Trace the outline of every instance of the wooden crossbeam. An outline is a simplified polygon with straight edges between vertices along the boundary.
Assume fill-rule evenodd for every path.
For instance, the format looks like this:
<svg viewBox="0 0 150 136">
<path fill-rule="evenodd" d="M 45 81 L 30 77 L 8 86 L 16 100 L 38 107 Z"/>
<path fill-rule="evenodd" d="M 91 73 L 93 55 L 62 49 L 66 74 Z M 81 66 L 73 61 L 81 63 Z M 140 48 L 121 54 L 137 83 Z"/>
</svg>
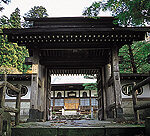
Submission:
<svg viewBox="0 0 150 136">
<path fill-rule="evenodd" d="M 135 105 L 134 109 L 135 107 L 135 110 L 140 110 L 148 108 L 150 108 L 150 103 L 146 103 L 146 104 L 139 105 Z"/>
<path fill-rule="evenodd" d="M 6 86 L 17 93 L 18 93 L 22 90 L 18 88 L 8 82 L 7 82 Z"/>
<path fill-rule="evenodd" d="M 149 83 L 150 83 L 150 77 L 147 78 L 137 84 L 133 87 L 133 91 L 135 91 L 141 87 Z"/>
<path fill-rule="evenodd" d="M 6 107 L 5 105 L 4 110 L 4 112 L 9 112 L 18 113 L 19 111 L 19 109 L 10 107 Z"/>
<path fill-rule="evenodd" d="M 0 88 L 1 88 L 5 85 L 5 81 L 1 81 L 3 82 L 0 82 Z"/>
</svg>

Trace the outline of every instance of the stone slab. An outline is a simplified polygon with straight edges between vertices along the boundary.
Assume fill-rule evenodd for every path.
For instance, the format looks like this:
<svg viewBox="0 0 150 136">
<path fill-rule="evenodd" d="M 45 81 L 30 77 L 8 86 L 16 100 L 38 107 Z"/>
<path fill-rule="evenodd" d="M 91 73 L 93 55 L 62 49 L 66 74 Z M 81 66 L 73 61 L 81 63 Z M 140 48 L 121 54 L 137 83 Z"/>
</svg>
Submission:
<svg viewBox="0 0 150 136">
<path fill-rule="evenodd" d="M 128 136 L 141 135 L 139 136 L 145 135 L 145 128 L 138 128 L 134 127 L 130 128 L 131 127 L 125 128 L 107 128 L 89 127 L 69 127 L 67 128 L 12 128 L 12 136 Z"/>
</svg>

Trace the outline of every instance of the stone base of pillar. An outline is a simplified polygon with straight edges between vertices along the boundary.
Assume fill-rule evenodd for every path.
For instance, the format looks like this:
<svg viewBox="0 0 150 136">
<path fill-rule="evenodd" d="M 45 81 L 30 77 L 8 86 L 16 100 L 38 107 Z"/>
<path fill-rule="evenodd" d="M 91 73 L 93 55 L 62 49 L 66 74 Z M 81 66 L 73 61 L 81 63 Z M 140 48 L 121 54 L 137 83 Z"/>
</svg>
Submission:
<svg viewBox="0 0 150 136">
<path fill-rule="evenodd" d="M 44 119 L 44 111 L 40 111 L 37 109 L 30 109 L 29 112 L 29 119 L 27 119 L 27 122 L 32 122 L 43 121 Z"/>
<path fill-rule="evenodd" d="M 114 109 L 110 109 L 112 110 L 107 111 L 107 118 L 114 118 Z"/>
<path fill-rule="evenodd" d="M 150 134 L 150 117 L 147 117 L 145 120 L 145 124 L 146 136 L 149 136 Z"/>
<path fill-rule="evenodd" d="M 119 107 L 120 108 L 116 108 L 116 119 L 115 117 L 114 121 L 119 122 L 124 122 L 125 120 L 124 116 L 123 115 L 123 108 Z"/>
<path fill-rule="evenodd" d="M 119 107 L 120 108 L 116 108 L 116 113 L 117 115 L 116 114 L 117 118 L 122 118 L 123 116 L 123 108 Z"/>
</svg>

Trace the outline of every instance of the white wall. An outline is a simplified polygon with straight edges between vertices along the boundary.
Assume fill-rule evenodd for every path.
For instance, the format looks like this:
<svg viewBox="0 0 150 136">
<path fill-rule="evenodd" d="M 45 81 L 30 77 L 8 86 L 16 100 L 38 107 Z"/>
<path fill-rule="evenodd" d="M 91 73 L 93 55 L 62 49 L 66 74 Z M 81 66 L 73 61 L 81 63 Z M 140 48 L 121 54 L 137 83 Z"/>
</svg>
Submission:
<svg viewBox="0 0 150 136">
<path fill-rule="evenodd" d="M 20 98 L 23 99 L 30 99 L 31 87 L 31 82 L 29 81 L 10 81 L 10 83 L 15 84 L 20 84 L 26 86 L 28 89 L 28 91 L 26 95 Z M 9 97 L 6 93 L 5 99 L 14 99 L 17 97 Z"/>
<path fill-rule="evenodd" d="M 148 84 L 144 86 L 143 87 L 143 93 L 140 95 L 138 95 L 138 98 L 150 98 L 150 85 Z M 122 86 L 129 83 L 130 83 L 134 82 L 130 80 L 123 80 L 125 81 L 121 81 L 121 84 Z M 132 98 L 132 96 L 130 96 L 124 95 L 122 92 L 122 98 Z"/>
</svg>

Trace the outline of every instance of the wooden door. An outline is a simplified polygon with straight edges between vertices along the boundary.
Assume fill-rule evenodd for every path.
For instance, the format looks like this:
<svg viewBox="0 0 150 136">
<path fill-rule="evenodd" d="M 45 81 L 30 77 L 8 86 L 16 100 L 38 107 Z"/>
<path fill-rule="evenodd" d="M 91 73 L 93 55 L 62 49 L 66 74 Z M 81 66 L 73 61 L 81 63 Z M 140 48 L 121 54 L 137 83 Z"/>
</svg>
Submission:
<svg viewBox="0 0 150 136">
<path fill-rule="evenodd" d="M 79 98 L 66 98 L 64 102 L 65 104 L 65 108 L 67 109 L 71 109 L 69 110 L 74 109 L 78 109 L 79 105 Z"/>
</svg>

